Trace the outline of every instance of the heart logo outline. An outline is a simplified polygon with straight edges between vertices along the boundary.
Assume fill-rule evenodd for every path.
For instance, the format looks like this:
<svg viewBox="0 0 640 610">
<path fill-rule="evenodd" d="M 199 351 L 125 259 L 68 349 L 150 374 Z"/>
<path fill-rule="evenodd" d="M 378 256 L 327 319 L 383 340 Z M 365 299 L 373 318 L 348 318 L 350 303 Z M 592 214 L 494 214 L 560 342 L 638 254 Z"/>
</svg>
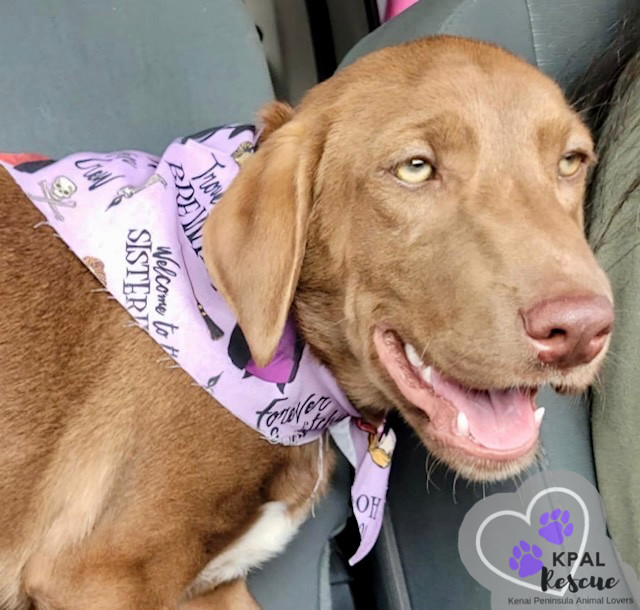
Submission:
<svg viewBox="0 0 640 610">
<path fill-rule="evenodd" d="M 568 582 L 560 591 L 549 591 L 543 592 L 541 587 L 530 583 L 519 580 L 495 567 L 486 557 L 483 552 L 480 544 L 482 533 L 490 522 L 501 516 L 512 516 L 522 520 L 530 526 L 532 509 L 540 498 L 551 493 L 564 493 L 575 499 L 581 507 L 585 519 L 583 536 L 579 549 L 577 558 L 570 572 L 570 576 L 574 576 L 584 555 L 589 532 L 589 513 L 586 505 L 580 496 L 572 490 L 564 487 L 553 487 L 538 492 L 530 502 L 525 513 L 509 510 L 499 511 L 488 516 L 481 524 L 476 534 L 476 551 L 483 564 L 500 577 L 516 584 L 533 590 L 537 592 L 551 594 L 563 598 L 569 586 Z"/>
</svg>

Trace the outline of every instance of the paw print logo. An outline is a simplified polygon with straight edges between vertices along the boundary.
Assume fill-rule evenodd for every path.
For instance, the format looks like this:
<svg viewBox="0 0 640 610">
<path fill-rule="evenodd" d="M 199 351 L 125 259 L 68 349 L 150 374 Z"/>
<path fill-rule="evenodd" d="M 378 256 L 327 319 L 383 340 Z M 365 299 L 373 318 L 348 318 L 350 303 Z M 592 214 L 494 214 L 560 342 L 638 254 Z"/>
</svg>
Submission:
<svg viewBox="0 0 640 610">
<path fill-rule="evenodd" d="M 552 544 L 561 545 L 565 539 L 571 536 L 575 527 L 570 520 L 570 513 L 566 509 L 563 513 L 562 509 L 557 509 L 550 513 L 548 512 L 543 513 L 540 518 L 540 525 L 542 526 L 538 531 L 539 535 L 548 542 Z"/>
<path fill-rule="evenodd" d="M 517 571 L 519 577 L 524 578 L 536 574 L 542 569 L 543 565 L 541 559 L 543 552 L 537 545 L 529 545 L 526 541 L 522 540 L 519 544 L 513 547 L 513 551 L 508 563 L 512 571 Z"/>
</svg>

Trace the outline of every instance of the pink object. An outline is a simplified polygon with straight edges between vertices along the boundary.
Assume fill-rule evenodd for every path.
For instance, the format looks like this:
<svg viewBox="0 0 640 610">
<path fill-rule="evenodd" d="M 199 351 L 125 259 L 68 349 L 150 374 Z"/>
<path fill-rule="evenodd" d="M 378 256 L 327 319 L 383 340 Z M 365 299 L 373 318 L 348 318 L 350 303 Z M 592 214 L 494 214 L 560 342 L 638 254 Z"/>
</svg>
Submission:
<svg viewBox="0 0 640 610">
<path fill-rule="evenodd" d="M 388 0 L 386 8 L 384 22 L 394 18 L 407 9 L 418 2 L 418 0 Z"/>
</svg>

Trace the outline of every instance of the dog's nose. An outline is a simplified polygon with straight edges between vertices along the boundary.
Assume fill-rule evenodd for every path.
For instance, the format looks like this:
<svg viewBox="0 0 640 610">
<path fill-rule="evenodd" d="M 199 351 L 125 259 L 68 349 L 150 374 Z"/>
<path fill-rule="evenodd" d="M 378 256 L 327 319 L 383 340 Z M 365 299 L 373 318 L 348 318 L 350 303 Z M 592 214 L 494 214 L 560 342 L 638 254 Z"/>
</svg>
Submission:
<svg viewBox="0 0 640 610">
<path fill-rule="evenodd" d="M 566 368 L 590 362 L 600 353 L 611 331 L 614 319 L 612 303 L 605 296 L 566 296 L 541 301 L 521 314 L 526 332 L 538 353 L 538 357 L 541 362 L 562 368 Z"/>
</svg>

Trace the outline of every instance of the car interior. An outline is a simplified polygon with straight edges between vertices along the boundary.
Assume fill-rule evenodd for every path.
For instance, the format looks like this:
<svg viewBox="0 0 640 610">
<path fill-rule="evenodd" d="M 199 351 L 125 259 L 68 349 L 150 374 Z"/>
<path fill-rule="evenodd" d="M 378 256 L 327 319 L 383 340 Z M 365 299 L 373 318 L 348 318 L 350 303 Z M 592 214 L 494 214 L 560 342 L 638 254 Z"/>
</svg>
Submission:
<svg viewBox="0 0 640 610">
<path fill-rule="evenodd" d="M 369 0 L 110 0 L 13 2 L 0 0 L 0 47 L 11 60 L 0 63 L 0 82 L 11 95 L 5 97 L 0 128 L 3 150 L 45 152 L 54 157 L 82 150 L 139 149 L 159 154 L 177 134 L 196 133 L 215 125 L 255 122 L 259 108 L 276 98 L 295 105 L 310 88 L 371 51 L 426 36 L 444 34 L 469 37 L 495 43 L 520 56 L 556 80 L 596 130 L 602 124 L 616 75 L 639 45 L 639 0 L 420 0 L 416 2 Z M 340 454 L 329 492 L 283 553 L 249 575 L 249 589 L 259 605 L 267 610 L 446 610 L 490 608 L 490 593 L 467 572 L 458 553 L 458 531 L 467 511 L 484 496 L 516 490 L 518 481 L 471 485 L 434 463 L 407 425 L 397 416 L 392 423 L 398 435 L 382 532 L 372 554 L 354 567 L 347 563 L 357 544 L 358 532 L 351 510 L 349 491 L 353 474 L 347 460 Z M 601 465 L 595 458 L 590 410 L 594 395 L 570 396 L 545 387 L 541 396 L 548 410 L 541 432 L 543 451 L 532 472 L 552 469 L 573 471 L 598 485 Z"/>
</svg>

